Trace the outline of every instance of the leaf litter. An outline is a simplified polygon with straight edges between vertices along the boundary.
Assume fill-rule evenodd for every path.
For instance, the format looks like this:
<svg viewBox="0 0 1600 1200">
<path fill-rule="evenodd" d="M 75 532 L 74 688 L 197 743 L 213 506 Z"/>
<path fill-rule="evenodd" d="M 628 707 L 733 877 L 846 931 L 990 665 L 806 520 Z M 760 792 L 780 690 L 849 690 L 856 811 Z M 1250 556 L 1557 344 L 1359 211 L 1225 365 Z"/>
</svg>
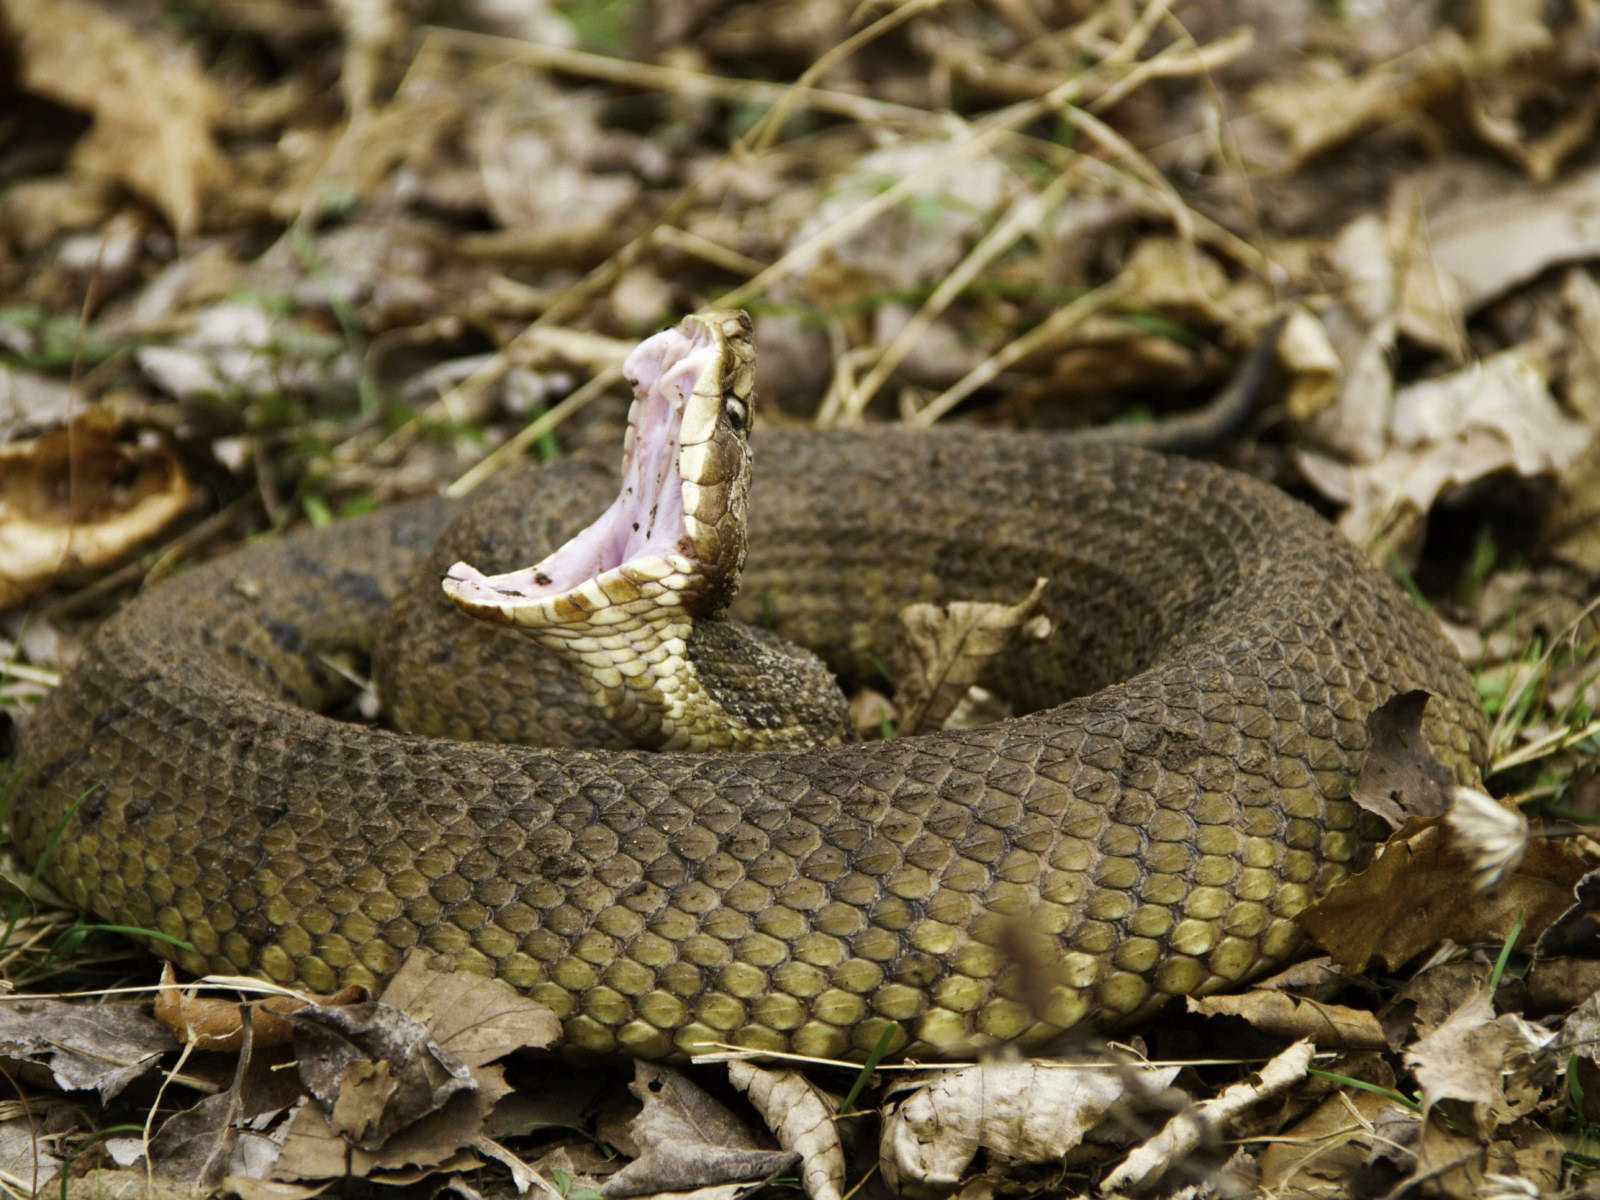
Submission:
<svg viewBox="0 0 1600 1200">
<path fill-rule="evenodd" d="M 1382 731 L 1354 792 L 1392 828 L 1379 852 L 1302 918 L 1332 961 L 1298 965 L 1240 995 L 1199 1000 L 1146 1033 L 1148 1058 L 1183 1064 L 1138 1121 L 1113 1121 L 1118 1150 L 1041 1119 L 1064 1102 L 1045 1074 L 1126 1070 L 1040 1060 L 926 1073 L 910 1091 L 891 1067 L 737 1063 L 690 1073 L 631 1135 L 623 1077 L 530 1066 L 519 1046 L 549 1042 L 555 1027 L 503 990 L 407 964 L 421 987 L 353 1005 L 321 999 L 287 1017 L 212 996 L 178 999 L 175 1027 L 206 1038 L 182 1050 L 132 1002 L 0 996 L 5 1063 L 28 1102 L 0 1116 L 0 1177 L 14 1190 L 309 1196 L 329 1186 L 586 1196 L 620 1178 L 618 1148 L 686 1160 L 674 1186 L 714 1187 L 703 1164 L 753 1155 L 747 1177 L 828 1199 L 943 1163 L 922 1186 L 968 1196 L 1048 1193 L 1360 1195 L 1581 1194 L 1600 1159 L 1594 951 L 1600 632 L 1591 602 L 1600 560 L 1600 247 L 1594 218 L 1595 6 L 1481 0 L 1448 13 L 1417 6 L 1033 3 L 604 5 L 461 5 L 424 26 L 393 3 L 222 5 L 157 19 L 140 6 L 0 0 L 19 108 L 0 167 L 0 542 L 29 532 L 27 560 L 1 559 L 0 709 L 19 714 L 55 677 L 90 624 L 133 586 L 262 527 L 318 519 L 480 478 L 515 456 L 614 445 L 626 399 L 605 379 L 617 347 L 694 306 L 748 303 L 757 317 L 766 421 L 965 420 L 1040 428 L 1161 419 L 1191 408 L 1225 379 L 1279 297 L 1296 301 L 1279 349 L 1287 389 L 1224 454 L 1310 498 L 1383 564 L 1403 563 L 1469 658 L 1495 726 L 1494 763 L 1482 787 L 1456 787 L 1422 756 L 1408 717 Z M 14 987 L 142 985 L 149 968 L 58 910 L 17 907 L 0 961 Z M 928 725 L 995 716 L 973 692 L 1004 638 L 976 608 L 968 629 L 936 625 L 902 684 L 943 682 L 896 704 Z M 885 1136 L 926 1111 L 925 1142 Z M 1022 966 L 1050 972 L 1031 939 L 1017 938 Z M 861 1084 L 847 1115 L 832 1097 Z"/>
</svg>

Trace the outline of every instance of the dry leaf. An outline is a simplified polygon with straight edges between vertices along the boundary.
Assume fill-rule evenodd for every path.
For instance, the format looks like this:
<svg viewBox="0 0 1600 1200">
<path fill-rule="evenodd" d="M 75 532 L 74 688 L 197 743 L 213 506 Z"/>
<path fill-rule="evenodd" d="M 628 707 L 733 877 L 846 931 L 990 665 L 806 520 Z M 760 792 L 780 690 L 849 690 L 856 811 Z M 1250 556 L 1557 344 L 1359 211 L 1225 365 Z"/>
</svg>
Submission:
<svg viewBox="0 0 1600 1200">
<path fill-rule="evenodd" d="M 547 1049 L 555 1043 L 561 1032 L 560 1021 L 548 1007 L 521 994 L 506 984 L 460 968 L 451 957 L 418 951 L 409 954 L 380 997 L 381 1002 L 400 1009 L 425 1025 L 430 1037 L 443 1049 L 469 1067 L 477 1068 L 521 1049 Z"/>
<path fill-rule="evenodd" d="M 0 1178 L 21 1189 L 23 1194 L 49 1196 L 49 1186 L 61 1169 L 62 1161 L 43 1146 L 29 1116 L 20 1116 L 0 1122 Z"/>
<path fill-rule="evenodd" d="M 1209 1140 L 1215 1140 L 1228 1123 L 1261 1101 L 1282 1092 L 1305 1078 L 1316 1050 L 1310 1041 L 1298 1041 L 1274 1057 L 1250 1080 L 1233 1085 L 1211 1100 L 1193 1103 L 1168 1122 L 1159 1132 L 1136 1149 L 1102 1181 L 1106 1192 L 1130 1191 L 1136 1194 L 1151 1189 L 1166 1173 Z"/>
<path fill-rule="evenodd" d="M 112 417 L 96 412 L 40 439 L 0 447 L 0 609 L 46 587 L 68 569 L 106 565 L 167 525 L 188 504 L 190 489 L 178 460 L 164 448 L 147 449 L 116 441 Z"/>
<path fill-rule="evenodd" d="M 1416 830 L 1404 830 L 1387 840 L 1367 869 L 1342 881 L 1296 918 L 1313 939 L 1347 970 L 1359 973 L 1375 960 L 1390 970 L 1448 938 L 1463 944 L 1500 943 L 1519 920 L 1524 922 L 1523 940 L 1531 940 L 1570 905 L 1570 889 L 1590 866 L 1581 850 L 1564 841 L 1534 840 L 1520 866 L 1492 893 L 1484 897 L 1472 892 L 1471 865 L 1457 853 L 1444 827 L 1432 823 Z M 1462 896 L 1474 894 L 1472 904 L 1462 904 Z"/>
<path fill-rule="evenodd" d="M 1427 234 L 1435 262 L 1459 283 L 1464 309 L 1469 313 L 1559 263 L 1587 260 L 1600 256 L 1600 168 L 1591 168 L 1554 187 L 1539 186 L 1501 172 L 1489 173 L 1478 167 L 1456 168 L 1444 201 L 1431 209 Z"/>
<path fill-rule="evenodd" d="M 370 1003 L 340 1007 L 310 1006 L 293 1014 L 297 1063 L 308 1090 L 329 1114 L 331 1129 L 365 1150 L 380 1149 L 394 1134 L 442 1108 L 455 1094 L 474 1091 L 474 1080 L 464 1064 L 432 1041 L 423 1025 L 400 1010 L 382 1003 Z"/>
<path fill-rule="evenodd" d="M 18 996 L 0 997 L 0 1056 L 47 1067 L 57 1086 L 66 1090 L 97 1090 L 103 1100 L 113 1098 L 130 1083 L 155 1069 L 159 1055 L 176 1047 L 171 1037 L 154 1019 L 132 1006 L 115 1004 L 89 1005 Z"/>
<path fill-rule="evenodd" d="M 1316 1109 L 1287 1129 L 1262 1151 L 1260 1158 L 1261 1184 L 1270 1194 L 1301 1197 L 1307 1200 L 1344 1200 L 1349 1196 L 1374 1193 L 1370 1180 L 1374 1155 L 1403 1156 L 1408 1170 L 1411 1158 L 1403 1148 L 1414 1141 L 1421 1125 L 1419 1116 L 1393 1099 L 1367 1091 L 1349 1089 L 1329 1095 Z M 1359 1179 L 1367 1188 L 1352 1186 Z"/>
<path fill-rule="evenodd" d="M 791 273 L 798 278 L 814 274 L 818 265 L 831 258 L 850 267 L 849 290 L 863 294 L 908 287 L 943 279 L 1019 188 L 1020 180 L 997 155 L 961 152 L 962 141 L 954 138 L 931 140 L 905 139 L 856 157 L 830 186 L 790 239 L 791 253 L 800 254 Z M 864 207 L 890 185 L 913 179 L 910 197 L 873 216 Z M 818 239 L 824 239 L 828 249 L 809 249 Z"/>
<path fill-rule="evenodd" d="M 1455 775 L 1433 754 L 1422 731 L 1422 719 L 1430 696 L 1426 691 L 1414 690 L 1391 697 L 1368 716 L 1369 745 L 1350 798 L 1359 806 L 1383 819 L 1393 831 L 1410 821 L 1432 819 L 1446 812 L 1455 788 Z"/>
<path fill-rule="evenodd" d="M 1371 1011 L 1295 997 L 1284 992 L 1259 989 L 1236 995 L 1226 995 L 1187 1000 L 1188 1010 L 1206 1016 L 1231 1016 L 1240 1018 L 1262 1032 L 1281 1037 L 1305 1038 L 1321 1047 L 1356 1049 L 1386 1049 L 1389 1043 L 1376 1016 Z"/>
<path fill-rule="evenodd" d="M 342 1007 L 311 1007 L 292 1014 L 300 1075 L 319 1103 L 305 1105 L 292 1117 L 274 1173 L 281 1179 L 327 1178 L 350 1171 L 362 1176 L 417 1165 L 444 1170 L 481 1161 L 471 1150 L 495 1102 L 509 1091 L 500 1070 L 488 1062 L 523 1047 L 542 1048 L 554 1041 L 560 1026 L 548 1009 L 495 981 L 457 968 L 451 959 L 414 950 L 375 1003 Z"/>
<path fill-rule="evenodd" d="M 738 1118 L 679 1071 L 638 1060 L 631 1089 L 644 1106 L 628 1127 L 640 1149 L 639 1157 L 609 1179 L 600 1191 L 606 1197 L 629 1197 L 760 1180 L 793 1168 L 801 1160 L 798 1151 L 761 1148 Z"/>
<path fill-rule="evenodd" d="M 880 1140 L 880 1167 L 891 1188 L 954 1188 L 980 1148 L 1017 1162 L 1053 1162 L 1075 1148 L 1114 1111 L 1135 1111 L 1159 1101 L 1177 1074 L 1177 1067 L 1156 1067 L 1134 1061 L 994 1063 L 944 1072 L 886 1110 Z"/>
<path fill-rule="evenodd" d="M 902 633 L 896 653 L 897 685 L 894 707 L 902 715 L 898 735 L 903 736 L 939 728 L 986 667 L 1019 633 L 1041 638 L 1048 635 L 1048 622 L 1041 628 L 1030 622 L 1040 605 L 1047 580 L 1040 577 L 1027 597 L 1013 606 L 994 602 L 956 601 L 945 605 L 913 604 L 900 611 Z"/>
<path fill-rule="evenodd" d="M 1285 377 L 1284 402 L 1292 420 L 1307 423 L 1338 400 L 1344 368 L 1323 324 L 1303 308 L 1296 306 L 1287 319 L 1279 339 L 1279 355 Z"/>
<path fill-rule="evenodd" d="M 1302 424 L 1311 446 L 1333 451 L 1341 461 L 1363 463 L 1375 459 L 1385 449 L 1393 395 L 1392 359 L 1397 335 L 1397 311 L 1400 295 L 1399 276 L 1385 223 L 1368 213 L 1349 222 L 1335 238 L 1327 253 L 1341 280 L 1335 305 L 1321 317 L 1327 342 L 1339 362 L 1339 380 L 1331 400 L 1301 405 L 1307 412 Z M 1324 482 L 1313 472 L 1307 473 L 1319 487 Z M 1308 447 L 1299 457 L 1315 457 Z"/>
<path fill-rule="evenodd" d="M 1463 70 L 1471 63 L 1468 48 L 1458 35 L 1448 29 L 1408 53 L 1384 59 L 1348 78 L 1335 78 L 1310 70 L 1275 75 L 1249 92 L 1246 108 L 1262 115 L 1236 129 L 1245 156 L 1257 168 L 1288 175 L 1309 158 L 1374 126 L 1403 120 L 1438 97 L 1455 90 Z"/>
<path fill-rule="evenodd" d="M 351 1004 L 366 999 L 366 989 L 353 985 L 333 995 L 275 996 L 248 1002 L 198 995 L 193 989 L 179 987 L 172 964 L 163 964 L 161 980 L 154 1000 L 153 1015 L 177 1038 L 202 1050 L 237 1052 L 244 1043 L 244 1010 L 251 1010 L 251 1041 L 257 1052 L 290 1044 L 293 1028 L 285 1016 L 310 1004 L 331 1005 Z"/>
<path fill-rule="evenodd" d="M 0 364 L 0 445 L 14 443 L 25 429 L 41 431 L 65 425 L 78 405 L 78 399 L 72 387 L 64 381 Z"/>
<path fill-rule="evenodd" d="M 802 1184 L 810 1200 L 841 1200 L 846 1164 L 835 1116 L 839 1099 L 823 1091 L 797 1071 L 762 1068 L 747 1062 L 735 1061 L 728 1064 L 729 1081 L 747 1095 L 783 1148 L 800 1154 Z"/>
<path fill-rule="evenodd" d="M 1533 1026 L 1513 1013 L 1496 1016 L 1491 996 L 1485 989 L 1474 992 L 1439 1025 L 1424 1035 L 1405 1052 L 1404 1062 L 1418 1081 L 1425 1114 L 1441 1104 L 1452 1123 L 1472 1129 L 1481 1140 L 1533 1106 L 1525 1087 L 1519 1104 L 1506 1096 L 1505 1079 L 1512 1071 L 1526 1066 L 1533 1051 L 1544 1048 L 1556 1035 Z"/>
<path fill-rule="evenodd" d="M 227 99 L 191 61 L 157 35 L 147 36 L 108 9 L 76 0 L 6 0 L 22 89 L 94 114 L 94 129 L 76 147 L 77 164 L 91 173 L 116 178 L 157 206 L 181 237 L 199 230 L 207 197 L 226 188 L 232 169 L 212 137 L 212 127 L 226 113 Z"/>
<path fill-rule="evenodd" d="M 1555 919 L 1539 937 L 1535 949 L 1535 965 L 1546 956 L 1569 954 L 1581 954 L 1591 949 L 1600 935 L 1600 870 L 1594 870 L 1583 875 L 1574 885 L 1572 894 L 1574 902 Z"/>
<path fill-rule="evenodd" d="M 1404 552 L 1414 550 L 1434 501 L 1447 490 L 1505 470 L 1525 478 L 1558 473 L 1581 452 L 1593 433 L 1559 411 L 1538 368 L 1529 356 L 1513 348 L 1451 374 L 1414 384 L 1397 394 L 1391 429 L 1393 444 L 1378 460 L 1351 469 L 1349 506 L 1339 520 L 1339 528 L 1360 546 L 1386 545 Z"/>
</svg>

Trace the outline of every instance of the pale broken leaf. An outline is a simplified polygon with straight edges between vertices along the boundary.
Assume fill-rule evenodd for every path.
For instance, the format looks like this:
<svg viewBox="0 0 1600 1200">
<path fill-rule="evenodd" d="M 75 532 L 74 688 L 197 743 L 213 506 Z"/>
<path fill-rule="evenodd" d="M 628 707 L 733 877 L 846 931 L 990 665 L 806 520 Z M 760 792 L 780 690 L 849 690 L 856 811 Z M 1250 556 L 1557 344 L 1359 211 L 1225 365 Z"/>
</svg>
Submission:
<svg viewBox="0 0 1600 1200">
<path fill-rule="evenodd" d="M 256 1001 L 245 1002 L 195 994 L 194 989 L 178 987 L 173 966 L 168 962 L 163 968 L 153 1007 L 154 1016 L 180 1041 L 192 1043 L 199 1050 L 237 1052 L 244 1043 L 244 1012 L 250 1010 L 252 1046 L 258 1051 L 290 1044 L 293 1034 L 286 1015 L 312 1004 L 343 1005 L 367 999 L 366 989 L 354 985 L 332 995 L 272 996 Z"/>
<path fill-rule="evenodd" d="M 1512 349 L 1450 374 L 1411 385 L 1396 396 L 1389 449 L 1378 459 L 1351 469 L 1350 504 L 1339 520 L 1339 528 L 1360 546 L 1386 545 L 1405 552 L 1415 549 L 1436 498 L 1453 488 L 1506 470 L 1524 479 L 1558 474 L 1583 450 L 1593 433 L 1559 411 L 1531 354 Z"/>
<path fill-rule="evenodd" d="M 0 1182 L 25 1195 L 45 1196 L 49 1194 L 48 1188 L 61 1169 L 62 1160 L 47 1150 L 28 1116 L 0 1121 Z"/>
<path fill-rule="evenodd" d="M 1358 806 L 1382 818 L 1394 830 L 1411 821 L 1433 819 L 1446 811 L 1455 785 L 1454 775 L 1434 754 L 1423 733 L 1422 721 L 1430 695 L 1425 691 L 1413 690 L 1391 697 L 1371 713 L 1366 722 L 1369 734 L 1369 746 L 1350 796 Z"/>
<path fill-rule="evenodd" d="M 638 1061 L 630 1089 L 644 1106 L 628 1127 L 640 1149 L 640 1156 L 608 1180 L 600 1191 L 606 1197 L 629 1197 L 764 1179 L 792 1168 L 801 1160 L 798 1151 L 763 1149 L 737 1117 L 678 1070 Z"/>
<path fill-rule="evenodd" d="M 1454 167 L 1438 189 L 1444 198 L 1430 210 L 1428 236 L 1434 260 L 1460 284 L 1464 308 L 1470 312 L 1557 264 L 1600 257 L 1600 168 L 1591 168 L 1554 187 L 1541 186 L 1504 172 L 1490 172 L 1474 167 Z"/>
<path fill-rule="evenodd" d="M 957 601 L 945 605 L 911 604 L 900 612 L 902 633 L 897 650 L 897 688 L 893 707 L 902 715 L 897 733 L 902 736 L 939 728 L 991 661 L 1020 633 L 1042 639 L 1051 631 L 1047 620 L 1041 627 L 1032 620 L 1039 608 L 1047 581 L 1040 577 L 1027 596 L 1013 606 L 995 602 Z"/>
<path fill-rule="evenodd" d="M 1233 1016 L 1244 1020 L 1257 1030 L 1277 1036 L 1303 1038 L 1323 1048 L 1386 1049 L 1388 1041 L 1376 1016 L 1370 1011 L 1293 996 L 1285 992 L 1258 989 L 1240 994 L 1187 999 L 1188 1010 L 1206 1016 Z"/>
<path fill-rule="evenodd" d="M 1337 401 L 1344 368 L 1323 324 L 1303 308 L 1296 306 L 1285 322 L 1279 341 L 1279 354 L 1285 379 L 1284 401 L 1292 420 L 1303 423 L 1308 421 Z"/>
<path fill-rule="evenodd" d="M 1302 402 L 1304 437 L 1317 451 L 1308 447 L 1297 456 L 1315 485 L 1341 500 L 1342 483 L 1329 486 L 1322 476 L 1334 473 L 1332 468 L 1319 473 L 1315 468 L 1320 450 L 1332 451 L 1338 464 L 1371 462 L 1385 449 L 1394 391 L 1391 361 L 1395 349 L 1400 286 L 1398 267 L 1384 222 L 1374 214 L 1361 214 L 1342 228 L 1328 250 L 1339 279 L 1336 302 L 1320 319 L 1328 347 L 1338 360 L 1338 376 L 1327 399 L 1314 395 L 1315 405 Z M 1314 335 L 1305 330 L 1301 336 L 1310 342 Z"/>
<path fill-rule="evenodd" d="M 47 1067 L 57 1086 L 66 1090 L 96 1090 L 104 1100 L 115 1096 L 130 1083 L 153 1070 L 159 1055 L 176 1047 L 171 1036 L 148 1015 L 130 1006 L 77 1004 L 22 996 L 0 999 L 0 1056 Z"/>
<path fill-rule="evenodd" d="M 845 1158 L 835 1117 L 839 1100 L 820 1089 L 798 1071 L 763 1068 L 747 1062 L 737 1061 L 728 1063 L 729 1081 L 747 1095 L 783 1148 L 800 1154 L 802 1183 L 810 1200 L 841 1200 L 846 1167 Z"/>
<path fill-rule="evenodd" d="M 116 179 L 154 203 L 181 237 L 199 230 L 207 196 L 222 193 L 231 175 L 230 164 L 213 138 L 212 129 L 228 110 L 226 96 L 159 31 L 147 35 L 107 8 L 75 0 L 7 0 L 21 89 L 93 114 L 94 128 L 75 148 L 76 163 L 93 174 Z"/>
<path fill-rule="evenodd" d="M 1162 1100 L 1178 1069 L 1128 1061 L 992 1063 L 942 1073 L 887 1110 L 880 1139 L 880 1167 L 891 1188 L 954 1188 L 980 1148 L 1020 1163 L 1056 1161 L 1080 1145 L 1091 1132 L 1116 1113 L 1152 1107 Z"/>
<path fill-rule="evenodd" d="M 1538 1097 L 1538 1089 L 1524 1089 L 1521 1105 L 1508 1098 L 1505 1078 L 1553 1039 L 1556 1034 L 1533 1026 L 1515 1014 L 1496 1015 L 1490 993 L 1482 989 L 1475 991 L 1438 1026 L 1423 1036 L 1405 1052 L 1404 1060 L 1421 1089 L 1424 1113 L 1444 1103 L 1453 1122 L 1467 1125 L 1481 1138 L 1487 1138 L 1494 1130 L 1526 1111 Z"/>
<path fill-rule="evenodd" d="M 96 412 L 39 439 L 0 447 L 0 609 L 44 588 L 68 569 L 106 565 L 166 526 L 188 503 L 191 489 L 175 456 L 161 448 L 148 449 L 119 442 L 114 435 L 114 419 Z"/>
<path fill-rule="evenodd" d="M 1282 1092 L 1305 1078 L 1316 1049 L 1309 1040 L 1297 1041 L 1268 1062 L 1253 1078 L 1233 1085 L 1211 1100 L 1194 1103 L 1169 1121 L 1159 1133 L 1142 1144 L 1105 1178 L 1103 1186 L 1107 1192 L 1128 1191 L 1139 1193 L 1150 1189 L 1162 1176 L 1208 1141 L 1217 1139 L 1229 1122 L 1261 1101 Z"/>
</svg>

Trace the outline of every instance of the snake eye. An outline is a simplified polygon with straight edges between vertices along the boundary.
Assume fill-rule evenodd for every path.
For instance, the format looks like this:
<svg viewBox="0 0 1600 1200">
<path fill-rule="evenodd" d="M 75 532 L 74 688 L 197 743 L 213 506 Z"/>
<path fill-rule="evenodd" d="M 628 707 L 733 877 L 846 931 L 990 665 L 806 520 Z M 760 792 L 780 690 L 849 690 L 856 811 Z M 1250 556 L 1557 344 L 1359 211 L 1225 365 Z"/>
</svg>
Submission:
<svg viewBox="0 0 1600 1200">
<path fill-rule="evenodd" d="M 725 414 L 736 429 L 743 430 L 748 429 L 750 421 L 750 407 L 744 399 L 733 393 L 729 392 L 724 394 L 723 401 Z"/>
</svg>

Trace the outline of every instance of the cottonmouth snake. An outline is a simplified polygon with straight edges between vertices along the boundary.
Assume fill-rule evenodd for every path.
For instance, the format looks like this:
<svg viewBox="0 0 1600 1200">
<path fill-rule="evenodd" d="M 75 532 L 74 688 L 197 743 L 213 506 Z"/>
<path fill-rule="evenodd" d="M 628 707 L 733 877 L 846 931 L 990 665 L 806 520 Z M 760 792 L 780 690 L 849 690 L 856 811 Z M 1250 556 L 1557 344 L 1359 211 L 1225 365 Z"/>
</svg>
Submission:
<svg viewBox="0 0 1600 1200">
<path fill-rule="evenodd" d="M 1469 677 L 1432 622 L 1315 515 L 1271 487 L 1209 465 L 1041 433 L 878 430 L 757 436 L 749 560 L 738 609 L 820 652 L 846 681 L 872 679 L 889 652 L 897 610 L 917 600 L 1018 598 L 1042 575 L 1055 636 L 997 661 L 992 682 L 1030 715 L 965 731 L 786 754 L 658 754 L 609 748 L 544 750 L 394 733 L 319 715 L 339 688 L 324 653 L 371 646 L 390 598 L 416 589 L 388 637 L 418 647 L 412 667 L 380 671 L 383 692 L 426 733 L 512 739 L 529 708 L 566 694 L 514 634 L 472 625 L 448 611 L 434 581 L 462 549 L 493 571 L 536 559 L 608 501 L 615 474 L 581 461 L 531 471 L 476 507 L 447 548 L 430 549 L 455 510 L 434 500 L 255 545 L 155 586 L 108 621 L 26 730 L 12 815 L 16 844 L 68 898 L 104 917 L 185 940 L 193 950 L 154 946 L 190 970 L 250 973 L 315 989 L 384 979 L 414 945 L 434 948 L 550 1003 L 579 1050 L 667 1057 L 707 1040 L 859 1058 L 893 1021 L 893 1051 L 936 1058 L 999 1043 L 1043 1047 L 1067 1032 L 1136 1022 L 1171 997 L 1227 987 L 1295 952 L 1295 914 L 1371 848 L 1349 790 L 1375 706 L 1400 690 L 1429 690 L 1427 737 L 1462 776 L 1482 757 L 1485 731 Z M 573 735 L 607 740 L 581 713 L 557 715 Z"/>
</svg>

